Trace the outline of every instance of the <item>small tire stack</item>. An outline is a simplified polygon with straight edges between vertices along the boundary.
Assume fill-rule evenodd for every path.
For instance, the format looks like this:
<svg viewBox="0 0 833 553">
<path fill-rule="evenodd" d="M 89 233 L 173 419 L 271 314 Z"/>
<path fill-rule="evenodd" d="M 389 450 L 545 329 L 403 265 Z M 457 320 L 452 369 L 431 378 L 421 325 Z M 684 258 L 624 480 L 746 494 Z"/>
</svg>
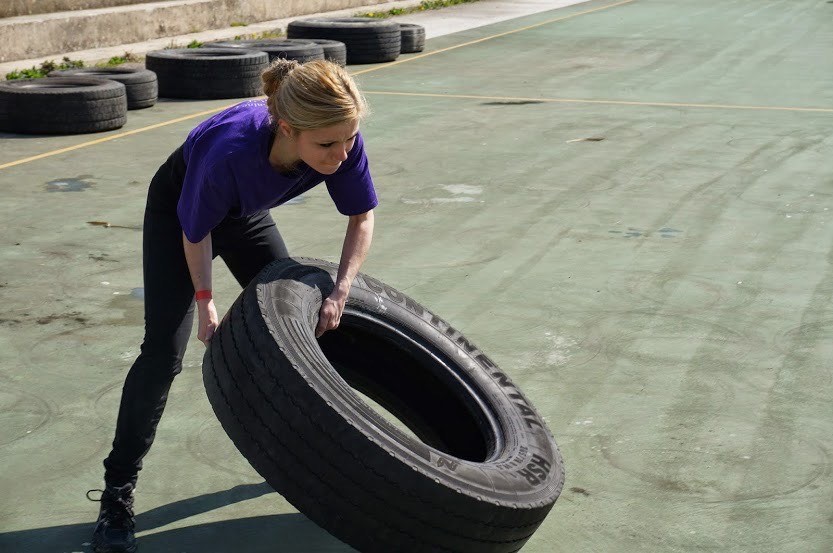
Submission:
<svg viewBox="0 0 833 553">
<path fill-rule="evenodd" d="M 186 48 L 184 49 L 172 49 L 150 52 L 146 56 L 146 67 L 157 74 L 159 81 L 159 96 L 169 98 L 196 99 L 220 99 L 253 97 L 262 94 L 261 72 L 269 66 L 269 55 L 265 52 L 245 49 L 229 48 Z"/>
<path fill-rule="evenodd" d="M 127 109 L 132 110 L 148 108 L 156 104 L 158 97 L 158 81 L 155 73 L 144 68 L 120 67 L 101 68 L 97 67 L 81 68 L 51 71 L 47 77 L 87 77 L 107 79 L 122 83 L 126 87 Z"/>
<path fill-rule="evenodd" d="M 339 41 L 346 45 L 346 64 L 380 63 L 393 61 L 400 55 L 402 34 L 398 23 L 390 21 L 356 17 L 332 18 L 319 17 L 293 21 L 287 26 L 287 36 L 291 39 L 323 39 Z"/>
<path fill-rule="evenodd" d="M 46 78 L 12 80 L 0 82 L 0 131 L 24 134 L 77 134 L 107 131 L 120 128 L 126 123 L 128 102 L 125 85 L 117 81 L 87 77 L 45 77 Z"/>
</svg>

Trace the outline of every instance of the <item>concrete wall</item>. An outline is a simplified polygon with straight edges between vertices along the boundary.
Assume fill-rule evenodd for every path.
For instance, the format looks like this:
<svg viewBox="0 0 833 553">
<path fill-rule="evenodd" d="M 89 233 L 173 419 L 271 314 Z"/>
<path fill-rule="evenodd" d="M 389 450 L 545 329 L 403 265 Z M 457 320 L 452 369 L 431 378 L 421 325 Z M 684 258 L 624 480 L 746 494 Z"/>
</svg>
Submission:
<svg viewBox="0 0 833 553">
<path fill-rule="evenodd" d="M 384 4 L 391 0 L 175 0 L 100 9 L 64 12 L 0 19 L 0 62 L 29 59 L 53 55 L 59 56 L 72 51 L 111 46 L 228 27 L 235 22 L 251 23 L 374 4 Z"/>
<path fill-rule="evenodd" d="M 148 0 L 0 0 L 0 18 L 67 11 L 108 7 L 142 3 Z"/>
</svg>

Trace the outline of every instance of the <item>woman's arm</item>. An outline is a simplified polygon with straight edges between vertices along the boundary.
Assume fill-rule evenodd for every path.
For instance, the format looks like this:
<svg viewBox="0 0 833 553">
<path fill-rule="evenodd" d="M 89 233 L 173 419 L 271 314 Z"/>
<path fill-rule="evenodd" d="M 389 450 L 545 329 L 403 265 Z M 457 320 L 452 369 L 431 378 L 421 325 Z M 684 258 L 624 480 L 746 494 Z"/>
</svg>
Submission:
<svg viewBox="0 0 833 553">
<path fill-rule="evenodd" d="M 353 281 L 365 260 L 371 244 L 374 227 L 374 215 L 372 210 L 362 214 L 350 216 L 344 241 L 335 288 L 329 297 L 324 300 L 319 315 L 319 322 L 316 329 L 316 337 L 320 337 L 324 332 L 337 328 Z"/>
<path fill-rule="evenodd" d="M 212 290 L 212 241 L 210 232 L 201 242 L 191 243 L 183 232 L 183 245 L 187 264 L 195 291 Z M 213 299 L 209 298 L 197 300 L 198 314 L 198 338 L 206 345 L 211 339 L 218 325 L 218 318 Z"/>
</svg>

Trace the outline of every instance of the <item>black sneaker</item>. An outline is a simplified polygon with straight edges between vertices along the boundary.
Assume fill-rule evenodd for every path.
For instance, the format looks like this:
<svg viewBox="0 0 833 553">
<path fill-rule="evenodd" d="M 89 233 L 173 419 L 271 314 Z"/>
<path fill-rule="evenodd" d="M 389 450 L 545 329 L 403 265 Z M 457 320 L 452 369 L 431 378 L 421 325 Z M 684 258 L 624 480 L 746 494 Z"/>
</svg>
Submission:
<svg viewBox="0 0 833 553">
<path fill-rule="evenodd" d="M 138 549 L 134 531 L 135 524 L 133 506 L 134 498 L 133 494 L 134 488 L 133 483 L 128 483 L 121 487 L 107 486 L 105 490 L 89 490 L 86 497 L 92 501 L 101 501 L 101 506 L 99 516 L 94 531 L 91 543 L 95 553 L 133 553 Z M 97 491 L 102 492 L 101 498 L 97 500 L 90 498 L 89 494 Z"/>
</svg>

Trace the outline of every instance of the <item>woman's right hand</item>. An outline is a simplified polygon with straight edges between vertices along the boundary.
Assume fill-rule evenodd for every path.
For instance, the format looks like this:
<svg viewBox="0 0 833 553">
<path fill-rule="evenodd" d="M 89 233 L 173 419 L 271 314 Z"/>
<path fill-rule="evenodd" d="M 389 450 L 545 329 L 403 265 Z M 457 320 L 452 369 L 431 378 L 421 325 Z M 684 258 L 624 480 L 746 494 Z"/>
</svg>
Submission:
<svg viewBox="0 0 833 553">
<path fill-rule="evenodd" d="M 214 334 L 219 323 L 217 312 L 213 299 L 197 300 L 198 316 L 198 339 L 207 346 Z"/>
</svg>

